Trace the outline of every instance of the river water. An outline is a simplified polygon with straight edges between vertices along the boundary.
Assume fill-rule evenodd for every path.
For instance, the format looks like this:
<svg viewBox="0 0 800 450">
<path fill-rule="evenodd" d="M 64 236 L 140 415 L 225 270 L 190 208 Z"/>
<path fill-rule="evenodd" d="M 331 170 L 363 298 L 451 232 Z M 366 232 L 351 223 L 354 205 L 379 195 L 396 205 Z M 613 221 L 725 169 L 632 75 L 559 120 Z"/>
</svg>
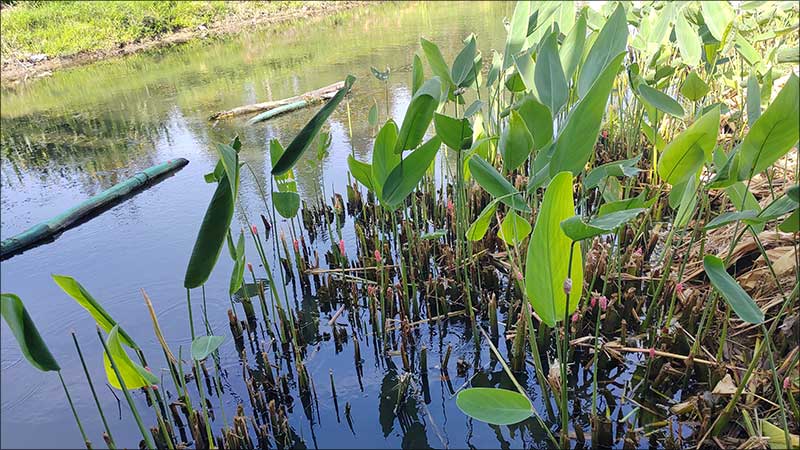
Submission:
<svg viewBox="0 0 800 450">
<path fill-rule="evenodd" d="M 141 345 L 155 368 L 165 366 L 139 289 L 147 289 L 173 351 L 190 346 L 183 277 L 196 234 L 214 187 L 202 180 L 216 162 L 215 142 L 226 142 L 238 134 L 244 143 L 241 158 L 255 170 L 256 179 L 244 170 L 240 196 L 244 210 L 253 218 L 265 211 L 257 186 L 269 184 L 268 141 L 277 137 L 286 146 L 316 110 L 300 111 L 251 127 L 243 117 L 212 124 L 210 114 L 244 104 L 288 97 L 339 81 L 349 73 L 359 77 L 349 101 L 350 119 L 344 102 L 325 126 L 333 138 L 329 154 L 319 162 L 312 157 L 301 160 L 295 170 L 301 196 L 308 201 L 346 189 L 347 154 L 369 161 L 374 131 L 367 123 L 368 108 L 377 103 L 382 123 L 388 114 L 400 123 L 410 97 L 410 66 L 421 36 L 436 42 L 449 62 L 473 31 L 486 60 L 492 48 L 502 51 L 505 35 L 502 18 L 509 16 L 514 5 L 503 3 L 429 3 L 379 4 L 326 17 L 278 25 L 225 38 L 215 38 L 57 72 L 52 76 L 2 92 L 2 166 L 2 238 L 6 238 L 58 213 L 149 166 L 182 156 L 191 163 L 178 173 L 51 242 L 4 261 L 0 267 L 2 291 L 20 295 L 58 361 L 90 439 L 100 447 L 102 427 L 69 333 L 75 330 L 118 445 L 133 448 L 141 438 L 121 395 L 121 408 L 104 381 L 100 347 L 92 319 L 53 283 L 50 274 L 69 274 L 81 282 Z M 457 409 L 452 391 L 467 383 L 514 388 L 485 348 L 476 353 L 463 321 L 455 320 L 446 327 L 425 327 L 418 338 L 434 351 L 429 358 L 430 392 L 396 412 L 388 398 L 394 395 L 400 370 L 375 355 L 372 339 L 363 339 L 364 376 L 360 383 L 354 371 L 352 342 L 339 350 L 327 339 L 330 308 L 321 310 L 316 298 L 302 298 L 302 309 L 320 321 L 306 362 L 321 403 L 310 419 L 297 404 L 290 416 L 290 424 L 307 447 L 535 447 L 545 442 L 544 434 L 533 419 L 513 427 L 493 427 L 470 420 Z M 2 447 L 79 447 L 83 445 L 56 374 L 39 372 L 26 363 L 5 324 L 2 329 Z M 226 311 L 230 306 L 226 293 L 232 262 L 224 252 L 206 287 L 210 326 L 229 339 Z M 247 393 L 241 379 L 240 359 L 229 341 L 221 349 L 221 364 L 226 373 L 224 402 L 229 418 L 241 400 L 248 409 Z M 437 364 L 446 345 L 453 344 L 449 383 L 440 380 Z M 390 68 L 387 106 L 383 83 L 371 76 L 369 67 Z M 455 361 L 461 358 L 483 369 L 464 377 L 456 376 Z M 156 424 L 141 392 L 133 395 L 148 424 Z M 329 367 L 335 372 L 339 412 L 330 401 Z M 353 228 L 349 218 L 343 232 L 346 244 L 355 248 Z M 528 380 L 529 393 L 541 412 L 535 382 Z M 344 403 L 351 405 L 352 430 L 343 416 Z M 242 211 L 237 212 L 234 229 L 247 225 Z M 213 429 L 223 427 L 218 413 Z M 248 241 L 248 256 L 257 254 Z"/>
</svg>

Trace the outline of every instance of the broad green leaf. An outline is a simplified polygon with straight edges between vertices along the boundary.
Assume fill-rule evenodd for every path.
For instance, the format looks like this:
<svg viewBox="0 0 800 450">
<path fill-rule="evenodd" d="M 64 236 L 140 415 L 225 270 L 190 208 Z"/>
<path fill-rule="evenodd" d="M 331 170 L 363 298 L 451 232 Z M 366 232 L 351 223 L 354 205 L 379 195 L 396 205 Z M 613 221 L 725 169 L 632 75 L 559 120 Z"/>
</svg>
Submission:
<svg viewBox="0 0 800 450">
<path fill-rule="evenodd" d="M 464 117 L 468 118 L 471 117 L 477 113 L 480 112 L 483 107 L 484 103 L 484 102 L 478 99 L 471 103 L 469 107 L 464 111 Z"/>
<path fill-rule="evenodd" d="M 438 106 L 441 93 L 441 83 L 439 78 L 435 77 L 427 80 L 413 96 L 406 112 L 396 141 L 395 152 L 400 153 L 404 150 L 416 148 L 421 142 L 433 118 L 434 112 Z"/>
<path fill-rule="evenodd" d="M 762 435 L 768 438 L 771 450 L 784 450 L 789 448 L 786 441 L 786 435 L 783 429 L 774 425 L 766 420 L 762 419 L 760 421 Z M 789 438 L 791 442 L 791 448 L 795 449 L 800 447 L 800 437 L 796 434 L 790 434 Z"/>
<path fill-rule="evenodd" d="M 285 173 L 293 167 L 302 155 L 308 148 L 319 132 L 324 124 L 351 88 L 356 79 L 352 75 L 348 75 L 345 80 L 344 85 L 312 118 L 301 130 L 289 145 L 279 160 L 275 163 L 271 172 L 273 176 Z"/>
<path fill-rule="evenodd" d="M 110 332 L 117 323 L 104 309 L 100 304 L 80 283 L 70 276 L 53 274 L 51 276 L 55 282 L 61 289 L 81 306 L 88 311 L 98 325 L 107 332 Z M 124 330 L 120 329 L 120 334 L 124 344 L 134 349 L 140 348 Z"/>
<path fill-rule="evenodd" d="M 762 59 L 759 53 L 741 34 L 737 32 L 734 41 L 734 46 L 739 53 L 747 63 L 751 66 L 758 66 Z"/>
<path fill-rule="evenodd" d="M 286 192 L 274 191 L 272 194 L 272 200 L 276 210 L 282 217 L 290 219 L 296 216 L 300 206 L 300 195 L 295 192 Z"/>
<path fill-rule="evenodd" d="M 424 70 L 422 64 L 421 58 L 415 53 L 412 64 L 412 96 L 417 92 L 424 82 Z"/>
<path fill-rule="evenodd" d="M 498 388 L 469 388 L 460 391 L 456 399 L 456 404 L 463 413 L 477 420 L 494 425 L 509 425 L 521 422 L 531 416 L 532 406 L 528 398 L 517 392 Z"/>
<path fill-rule="evenodd" d="M 679 12 L 676 16 L 674 29 L 677 43 L 680 53 L 682 59 L 685 64 L 691 67 L 695 67 L 699 65 L 701 61 L 702 43 L 699 34 L 695 28 L 691 25 L 682 12 Z"/>
<path fill-rule="evenodd" d="M 534 141 L 532 136 L 520 114 L 516 111 L 511 110 L 510 116 L 508 125 L 501 136 L 499 144 L 499 150 L 503 158 L 503 166 L 506 171 L 512 171 L 524 163 L 528 158 L 534 146 Z"/>
<path fill-rule="evenodd" d="M 679 228 L 683 228 L 687 225 L 693 214 L 698 198 L 697 193 L 697 189 L 699 181 L 699 170 L 698 173 L 688 179 L 684 187 L 681 195 L 678 209 L 675 215 L 675 219 L 673 225 Z"/>
<path fill-rule="evenodd" d="M 499 200 L 494 199 L 483 209 L 476 220 L 471 224 L 466 233 L 466 238 L 471 241 L 479 241 L 485 236 L 498 205 Z"/>
<path fill-rule="evenodd" d="M 787 219 L 778 226 L 778 230 L 789 233 L 795 233 L 800 231 L 800 209 L 796 209 Z"/>
<path fill-rule="evenodd" d="M 676 185 L 695 175 L 702 166 L 704 161 L 711 158 L 711 153 L 716 143 L 719 128 L 720 116 L 720 108 L 715 108 L 702 116 L 690 126 L 672 139 L 660 155 L 657 168 L 659 176 L 671 184 Z"/>
<path fill-rule="evenodd" d="M 614 73 L 619 64 L 616 60 L 620 54 L 625 52 L 627 44 L 628 30 L 625 10 L 620 3 L 603 27 L 591 48 L 582 66 L 578 80 L 578 94 L 582 99 L 588 93 L 597 80 L 601 78 L 609 65 L 615 66 Z"/>
<path fill-rule="evenodd" d="M 113 359 L 127 390 L 132 390 L 159 384 L 160 379 L 137 363 L 133 362 L 120 343 L 119 326 L 117 325 L 111 330 L 106 341 L 106 345 L 110 354 Z M 111 364 L 108 354 L 104 350 L 103 355 L 104 367 L 109 384 L 116 389 L 121 390 L 121 384 Z"/>
<path fill-rule="evenodd" d="M 237 244 L 233 248 L 232 239 L 229 233 L 227 236 L 230 250 L 232 250 L 234 262 L 234 268 L 232 272 L 229 287 L 229 295 L 232 295 L 240 289 L 243 282 L 244 269 L 246 265 L 245 258 L 245 243 L 243 231 L 240 231 Z"/>
<path fill-rule="evenodd" d="M 712 284 L 719 292 L 740 319 L 751 324 L 761 324 L 764 320 L 764 314 L 753 300 L 726 270 L 723 261 L 718 257 L 711 255 L 706 255 L 703 260 L 703 264 L 705 272 Z"/>
<path fill-rule="evenodd" d="M 473 131 L 467 118 L 458 119 L 441 114 L 435 112 L 434 117 L 434 124 L 437 136 L 441 139 L 444 144 L 450 148 L 456 150 L 462 150 L 470 148 L 471 144 Z"/>
<path fill-rule="evenodd" d="M 559 55 L 563 71 L 567 79 L 571 79 L 575 74 L 584 50 L 586 35 L 586 16 L 584 12 L 580 12 L 577 21 L 569 32 L 561 45 Z"/>
<path fill-rule="evenodd" d="M 589 172 L 584 179 L 584 185 L 586 189 L 591 189 L 600 185 L 602 181 L 608 177 L 630 177 L 635 176 L 641 171 L 636 167 L 642 155 L 637 156 L 637 157 L 625 160 L 616 161 L 599 166 Z"/>
<path fill-rule="evenodd" d="M 732 22 L 735 16 L 733 9 L 727 0 L 720 0 L 722 1 L 700 2 L 701 9 L 703 18 L 708 29 L 712 36 L 718 41 L 722 42 L 728 28 Z"/>
<path fill-rule="evenodd" d="M 511 86 L 506 86 L 513 92 L 521 92 L 527 89 L 536 92 L 535 71 L 535 64 L 533 58 L 533 53 L 535 49 L 532 48 L 527 51 L 513 57 L 516 70 L 515 76 L 521 81 L 522 86 L 518 86 L 516 82 Z"/>
<path fill-rule="evenodd" d="M 787 189 L 786 191 L 786 195 L 791 199 L 797 203 L 800 203 L 800 185 L 796 184 Z"/>
<path fill-rule="evenodd" d="M 739 154 L 739 180 L 746 180 L 753 174 L 760 173 L 789 151 L 798 141 L 800 134 L 800 129 L 797 125 L 800 121 L 800 80 L 796 75 L 792 74 L 774 100 L 757 120 L 751 126 L 740 147 Z"/>
<path fill-rule="evenodd" d="M 521 51 L 526 40 L 528 21 L 530 14 L 530 2 L 526 1 L 518 1 L 515 6 L 511 21 L 510 28 L 507 34 L 507 38 L 504 52 L 504 56 L 501 71 L 505 71 L 514 62 L 512 57 Z"/>
<path fill-rule="evenodd" d="M 646 210 L 643 208 L 634 208 L 615 212 L 599 216 L 584 222 L 581 217 L 576 215 L 565 220 L 560 223 L 561 228 L 568 237 L 574 241 L 578 241 L 609 233 L 635 218 L 637 215 Z"/>
<path fill-rule="evenodd" d="M 750 210 L 744 210 L 746 211 L 726 212 L 721 214 L 709 222 L 704 226 L 704 230 L 709 231 L 740 220 L 757 218 L 758 212 Z"/>
<path fill-rule="evenodd" d="M 553 114 L 557 114 L 566 102 L 568 98 L 568 84 L 559 58 L 557 46 L 557 37 L 555 33 L 551 33 L 544 41 L 538 54 L 535 69 L 535 83 L 538 94 L 543 103 L 548 106 Z"/>
<path fill-rule="evenodd" d="M 22 353 L 31 365 L 42 371 L 59 371 L 60 367 L 44 342 L 35 324 L 18 296 L 10 293 L 2 293 L 0 297 L 0 311 L 7 324 L 15 337 Z"/>
<path fill-rule="evenodd" d="M 225 337 L 209 335 L 199 337 L 194 340 L 191 345 L 191 354 L 193 359 L 197 361 L 201 361 L 205 359 L 209 356 L 221 346 L 225 339 Z"/>
<path fill-rule="evenodd" d="M 548 107 L 541 103 L 532 95 L 526 95 L 519 103 L 517 110 L 524 121 L 529 131 L 533 137 L 535 150 L 540 149 L 551 143 L 553 138 L 553 122 L 552 115 Z"/>
<path fill-rule="evenodd" d="M 618 70 L 625 55 L 621 53 L 616 56 L 605 68 L 583 98 L 573 107 L 565 125 L 557 138 L 553 155 L 550 164 L 550 175 L 552 176 L 561 171 L 568 170 L 575 174 L 580 173 L 593 152 L 599 133 L 609 96 Z M 623 11 L 620 5 L 617 11 Z"/>
<path fill-rule="evenodd" d="M 598 214 L 602 216 L 610 214 L 619 211 L 640 208 L 648 208 L 654 204 L 657 199 L 657 197 L 647 200 L 647 192 L 644 191 L 635 197 L 612 202 L 604 203 L 598 210 Z"/>
<path fill-rule="evenodd" d="M 395 210 L 400 206 L 405 199 L 414 189 L 423 177 L 434 159 L 441 145 L 441 141 L 438 137 L 434 137 L 412 152 L 395 167 L 389 175 L 383 187 L 383 193 L 382 197 L 391 210 Z"/>
<path fill-rule="evenodd" d="M 394 121 L 390 119 L 384 125 L 379 132 L 373 145 L 371 172 L 372 171 L 371 181 L 373 185 L 373 192 L 375 192 L 379 199 L 382 199 L 382 192 L 383 186 L 389 174 L 399 163 L 402 156 L 394 151 L 398 135 L 398 128 Z"/>
<path fill-rule="evenodd" d="M 198 233 L 187 268 L 184 280 L 184 287 L 188 289 L 198 287 L 206 282 L 216 263 L 230 227 L 234 209 L 234 201 L 226 175 L 218 182 L 217 187 L 207 209 Z"/>
<path fill-rule="evenodd" d="M 638 86 L 638 91 L 642 99 L 651 106 L 659 110 L 675 117 L 682 118 L 684 115 L 684 111 L 681 105 L 671 97 L 643 83 Z"/>
<path fill-rule="evenodd" d="M 531 232 L 531 226 L 527 220 L 520 216 L 512 209 L 507 213 L 502 222 L 498 235 L 505 243 L 515 246 L 521 243 Z"/>
<path fill-rule="evenodd" d="M 525 283 L 527 295 L 534 309 L 544 323 L 551 327 L 576 309 L 580 301 L 583 285 L 583 263 L 580 245 L 572 246 L 572 241 L 559 226 L 562 221 L 575 215 L 573 195 L 573 178 L 570 172 L 561 172 L 554 176 L 546 190 L 528 248 L 525 269 Z M 568 306 L 563 286 L 569 272 L 573 287 L 569 296 Z M 572 248 L 573 253 L 570 268 L 570 252 Z"/>
<path fill-rule="evenodd" d="M 429 65 L 435 77 L 439 78 L 441 82 L 447 83 L 447 86 L 454 84 L 450 74 L 450 71 L 437 45 L 423 38 L 420 38 L 420 43 Z M 440 84 L 439 88 L 441 93 L 442 86 Z M 439 96 L 437 95 L 437 102 Z"/>
<path fill-rule="evenodd" d="M 471 35 L 468 39 L 466 45 L 456 57 L 454 61 L 451 73 L 453 82 L 457 87 L 465 87 L 470 85 L 474 82 L 476 74 L 474 61 L 476 56 L 477 46 L 475 36 Z"/>
<path fill-rule="evenodd" d="M 475 155 L 469 159 L 469 166 L 470 172 L 475 181 L 495 198 L 500 198 L 503 203 L 521 212 L 530 212 L 530 208 L 525 202 L 522 196 L 507 179 L 506 179 L 489 163 L 479 156 Z"/>
<path fill-rule="evenodd" d="M 757 79 L 754 73 L 751 73 L 748 78 L 747 87 L 746 107 L 748 123 L 750 124 L 754 124 L 761 114 L 761 100 L 760 87 Z"/>
<path fill-rule="evenodd" d="M 688 99 L 692 101 L 697 101 L 703 98 L 709 91 L 709 86 L 697 75 L 695 71 L 691 71 L 687 76 L 680 89 L 681 94 Z"/>
<path fill-rule="evenodd" d="M 347 161 L 349 169 L 354 178 L 357 180 L 369 190 L 374 192 L 374 184 L 372 178 L 372 169 L 371 165 L 357 160 L 351 155 L 348 155 Z"/>
</svg>

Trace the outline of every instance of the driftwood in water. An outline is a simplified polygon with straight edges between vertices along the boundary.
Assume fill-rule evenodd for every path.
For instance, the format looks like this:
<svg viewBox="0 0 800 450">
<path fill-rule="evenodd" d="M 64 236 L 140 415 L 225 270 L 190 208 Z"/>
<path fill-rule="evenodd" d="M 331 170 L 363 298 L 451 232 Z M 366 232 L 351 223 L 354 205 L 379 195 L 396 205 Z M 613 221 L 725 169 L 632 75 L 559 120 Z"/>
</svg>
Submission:
<svg viewBox="0 0 800 450">
<path fill-rule="evenodd" d="M 328 99 L 334 96 L 338 90 L 344 87 L 344 82 L 339 82 L 296 96 L 280 100 L 252 104 L 239 107 L 230 110 L 214 113 L 209 120 L 217 120 L 230 117 L 267 111 L 277 108 L 282 107 L 300 102 L 305 102 L 304 106 L 308 106 Z"/>
</svg>

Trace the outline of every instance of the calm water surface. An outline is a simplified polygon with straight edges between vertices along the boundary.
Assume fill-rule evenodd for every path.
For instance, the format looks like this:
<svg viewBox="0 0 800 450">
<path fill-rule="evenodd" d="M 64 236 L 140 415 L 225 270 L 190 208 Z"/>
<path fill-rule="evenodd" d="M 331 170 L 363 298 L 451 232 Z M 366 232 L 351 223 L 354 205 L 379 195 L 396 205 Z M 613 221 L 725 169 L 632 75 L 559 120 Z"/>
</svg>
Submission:
<svg viewBox="0 0 800 450">
<path fill-rule="evenodd" d="M 410 99 L 409 68 L 421 35 L 436 42 L 450 62 L 470 32 L 476 32 L 485 59 L 492 48 L 502 50 L 505 33 L 502 22 L 514 5 L 499 3 L 391 3 L 207 42 L 200 42 L 58 72 L 54 76 L 2 93 L 2 220 L 2 238 L 7 238 L 152 165 L 182 156 L 191 164 L 172 177 L 47 244 L 1 263 L 1 291 L 20 295 L 59 362 L 89 436 L 99 447 L 102 427 L 68 332 L 75 329 L 96 384 L 104 379 L 100 347 L 91 318 L 52 282 L 50 273 L 69 274 L 81 282 L 142 346 L 153 367 L 165 367 L 139 289 L 148 290 L 173 351 L 190 346 L 183 275 L 200 223 L 214 188 L 201 178 L 216 163 L 215 142 L 226 142 L 239 133 L 244 144 L 241 156 L 255 170 L 257 180 L 244 170 L 240 199 L 251 218 L 265 211 L 256 184 L 269 185 L 268 140 L 278 137 L 286 146 L 315 110 L 302 111 L 251 127 L 241 118 L 213 124 L 206 119 L 216 111 L 268 99 L 282 99 L 341 80 L 350 72 L 359 78 L 350 101 L 352 136 L 344 103 L 327 124 L 333 140 L 330 152 L 320 163 L 304 157 L 296 168 L 299 191 L 305 200 L 346 190 L 346 157 L 353 150 L 360 159 L 369 160 L 374 132 L 366 122 L 368 109 L 377 102 L 384 122 L 387 109 L 399 124 Z M 297 299 L 309 316 L 320 318 L 307 324 L 314 339 L 306 362 L 319 394 L 319 411 L 308 418 L 297 401 L 289 421 L 307 447 L 529 447 L 543 444 L 545 437 L 533 420 L 511 427 L 494 427 L 471 421 L 458 411 L 452 392 L 470 380 L 455 376 L 455 361 L 461 357 L 482 370 L 468 373 L 474 385 L 512 386 L 486 348 L 476 353 L 463 323 L 456 319 L 447 326 L 419 329 L 418 340 L 429 348 L 430 395 L 421 395 L 396 414 L 387 398 L 394 395 L 399 370 L 374 351 L 372 339 L 363 339 L 364 376 L 360 384 L 354 371 L 352 341 L 339 350 L 325 337 L 332 308 L 310 297 Z M 23 358 L 5 324 L 2 329 L 2 447 L 80 447 L 82 443 L 56 375 L 35 371 Z M 227 288 L 232 262 L 224 252 L 206 287 L 210 327 L 230 339 L 227 322 Z M 120 410 L 108 387 L 100 385 L 97 390 L 119 446 L 135 447 L 140 438 L 124 400 Z M 230 342 L 222 347 L 221 365 L 226 370 L 224 404 L 230 418 L 240 400 L 249 408 L 239 358 Z M 440 351 L 449 343 L 453 345 L 451 386 L 439 380 Z M 370 76 L 369 67 L 392 68 L 387 106 L 382 83 Z M 330 399 L 328 368 L 335 370 L 341 421 Z M 351 218 L 343 229 L 345 241 L 355 249 Z M 345 401 L 352 406 L 352 431 L 342 416 Z M 540 402 L 533 379 L 527 380 L 532 400 Z M 135 398 L 144 412 L 145 396 L 137 392 Z M 246 225 L 243 213 L 237 210 L 238 227 Z M 213 429 L 223 426 L 219 413 Z M 249 241 L 248 255 L 255 256 L 255 249 Z M 146 422 L 156 424 L 148 409 Z"/>
</svg>

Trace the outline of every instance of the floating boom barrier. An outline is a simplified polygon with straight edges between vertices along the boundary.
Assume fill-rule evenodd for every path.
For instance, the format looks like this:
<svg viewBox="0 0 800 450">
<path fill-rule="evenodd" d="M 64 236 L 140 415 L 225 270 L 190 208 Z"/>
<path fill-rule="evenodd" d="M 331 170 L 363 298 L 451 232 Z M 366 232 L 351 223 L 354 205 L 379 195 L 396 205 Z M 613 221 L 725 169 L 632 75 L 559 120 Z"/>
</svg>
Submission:
<svg viewBox="0 0 800 450">
<path fill-rule="evenodd" d="M 130 178 L 103 191 L 57 216 L 37 224 L 25 231 L 10 238 L 3 240 L 0 244 L 0 259 L 5 259 L 48 241 L 52 241 L 62 232 L 88 220 L 182 168 L 190 162 L 184 158 L 178 158 L 146 169 Z"/>
</svg>

